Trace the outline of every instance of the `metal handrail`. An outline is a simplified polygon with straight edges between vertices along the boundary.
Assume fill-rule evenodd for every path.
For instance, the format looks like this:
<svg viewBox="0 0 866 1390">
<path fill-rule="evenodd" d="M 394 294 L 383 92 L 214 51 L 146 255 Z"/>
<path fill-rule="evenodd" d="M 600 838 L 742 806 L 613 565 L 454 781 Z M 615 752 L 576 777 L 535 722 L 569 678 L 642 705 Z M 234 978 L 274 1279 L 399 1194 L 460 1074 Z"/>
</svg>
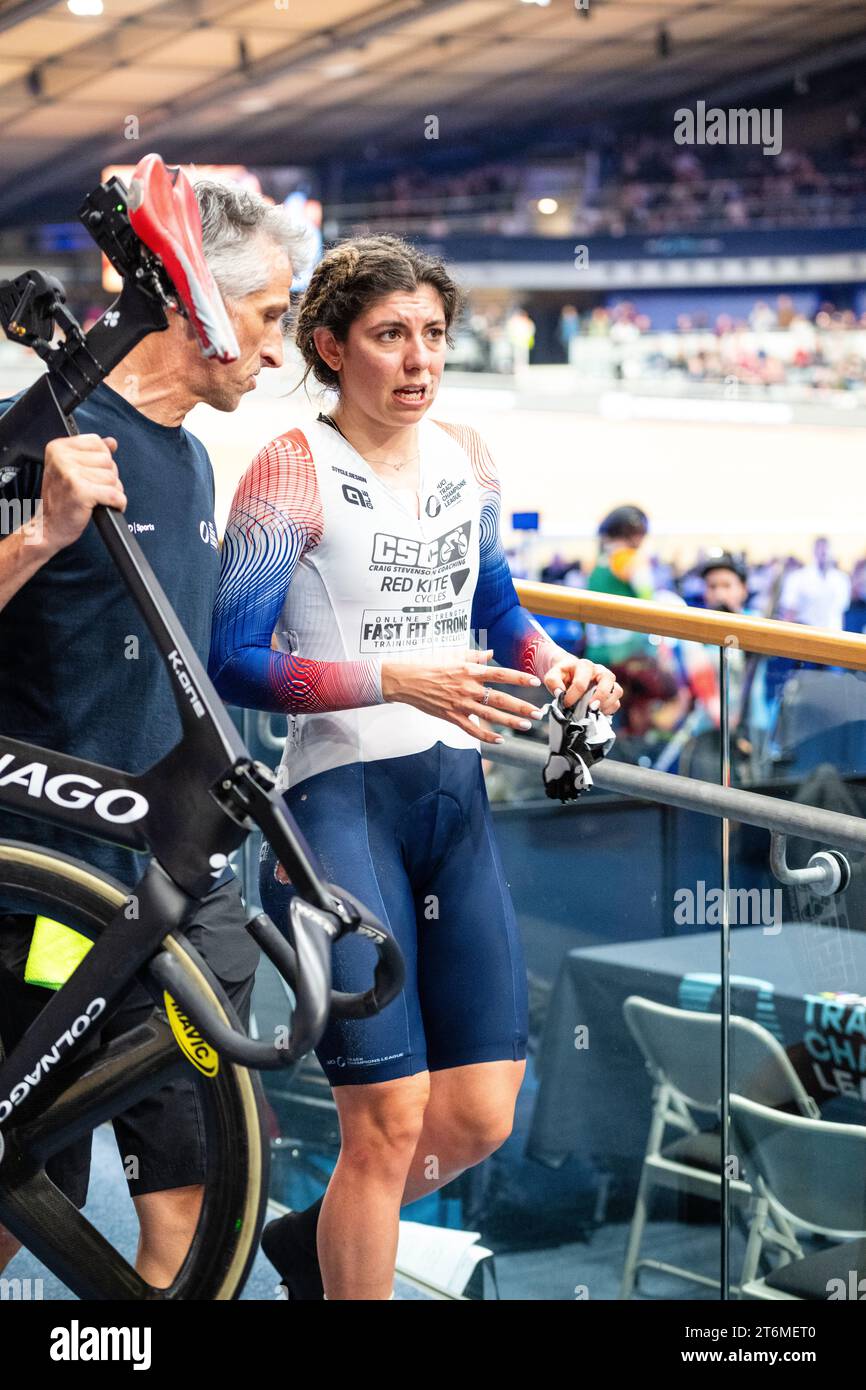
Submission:
<svg viewBox="0 0 866 1390">
<path fill-rule="evenodd" d="M 605 759 L 591 767 L 594 785 L 638 799 L 658 802 L 751 825 L 780 834 L 797 836 L 856 852 L 866 851 L 866 821 L 848 814 L 786 802 L 770 796 Z M 514 737 L 500 745 L 484 744 L 483 758 L 539 770 L 539 792 L 542 786 L 540 771 L 547 759 L 547 747 L 528 738 Z"/>
<path fill-rule="evenodd" d="M 851 634 L 843 635 L 796 623 L 689 607 L 670 607 L 664 604 L 532 581 L 516 581 L 516 589 L 522 605 L 532 613 L 591 622 L 606 626 L 716 645 L 738 647 L 746 651 L 866 671 L 866 636 Z"/>
</svg>

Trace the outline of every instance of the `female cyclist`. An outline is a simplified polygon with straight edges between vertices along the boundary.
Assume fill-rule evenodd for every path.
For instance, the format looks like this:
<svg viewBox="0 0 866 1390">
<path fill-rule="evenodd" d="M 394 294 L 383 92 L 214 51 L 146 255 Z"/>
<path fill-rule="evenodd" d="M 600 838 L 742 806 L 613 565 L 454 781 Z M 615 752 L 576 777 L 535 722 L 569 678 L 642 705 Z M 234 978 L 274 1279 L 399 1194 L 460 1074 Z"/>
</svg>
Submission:
<svg viewBox="0 0 866 1390">
<path fill-rule="evenodd" d="M 291 428 L 260 451 L 238 487 L 226 532 L 210 668 L 219 692 L 232 704 L 287 714 L 290 725 L 280 772 L 288 805 L 331 879 L 356 895 L 390 928 L 405 956 L 408 980 L 400 997 L 373 1019 L 330 1022 L 316 1052 L 335 1096 L 341 1131 L 341 1153 L 324 1197 L 314 1207 L 271 1224 L 262 1243 L 294 1295 L 335 1299 L 391 1298 L 401 1206 L 433 1191 L 494 1152 L 508 1136 L 525 1066 L 527 991 L 519 934 L 493 834 L 478 744 L 503 741 L 491 725 L 530 728 L 538 707 L 500 688 L 543 685 L 572 705 L 594 681 L 601 710 L 613 714 L 622 692 L 610 671 L 557 648 L 518 603 L 499 533 L 500 487 L 490 454 L 473 428 L 429 420 L 461 296 L 444 265 L 391 236 L 371 236 L 335 247 L 318 265 L 299 309 L 296 338 L 309 375 L 337 394 L 335 409 L 303 429 Z M 333 952 L 334 988 L 354 992 L 369 983 L 369 944 L 353 935 L 338 941 Z M 262 863 L 261 901 L 274 920 L 284 920 L 292 890 L 272 856 Z"/>
</svg>

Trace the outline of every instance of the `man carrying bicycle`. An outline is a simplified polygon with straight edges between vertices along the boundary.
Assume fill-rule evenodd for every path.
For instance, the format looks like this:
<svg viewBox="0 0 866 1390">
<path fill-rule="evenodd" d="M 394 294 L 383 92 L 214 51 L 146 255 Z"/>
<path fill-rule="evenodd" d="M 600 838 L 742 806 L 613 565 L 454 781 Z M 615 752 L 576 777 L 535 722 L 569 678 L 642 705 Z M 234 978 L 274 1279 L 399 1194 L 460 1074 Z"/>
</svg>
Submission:
<svg viewBox="0 0 866 1390">
<path fill-rule="evenodd" d="M 184 418 L 198 401 L 232 412 L 262 369 L 282 363 L 282 318 L 288 306 L 293 269 L 304 256 L 303 241 L 283 210 L 235 186 L 204 182 L 196 186 L 206 259 L 225 299 L 241 352 L 230 366 L 203 357 L 187 323 L 174 314 L 168 332 L 148 335 L 74 413 L 81 434 L 54 440 L 46 447 L 37 516 L 26 519 L 37 496 L 36 470 L 24 467 L 0 495 L 21 504 L 22 523 L 0 539 L 0 730 L 11 737 L 138 773 L 155 764 L 179 741 L 180 724 L 166 673 L 137 609 L 89 519 L 99 503 L 121 509 L 199 655 L 206 661 L 219 569 L 212 468 L 204 446 L 183 428 Z M 167 1287 L 181 1264 L 196 1228 L 203 1192 L 204 1148 L 195 1087 L 184 1078 L 139 1102 L 113 1123 L 141 1226 L 137 1269 L 152 1286 Z M 32 906 L 5 889 L 0 898 L 0 1038 L 8 1051 L 20 1038 L 64 975 L 59 967 L 52 979 L 51 942 L 70 944 L 61 927 L 33 916 Z M 225 873 L 202 904 L 188 935 L 220 981 L 245 1026 L 258 951 L 244 929 L 245 913 L 236 880 Z M 0 838 L 24 840 L 82 859 L 128 885 L 140 880 L 147 857 L 45 822 L 0 811 Z M 50 1178 L 80 1207 L 86 1202 L 91 1141 L 77 1143 L 46 1166 Z M 102 1032 L 103 1042 L 137 1025 L 153 1008 L 148 994 L 136 989 Z M 0 1271 L 18 1248 L 15 1239 L 0 1226 Z"/>
</svg>

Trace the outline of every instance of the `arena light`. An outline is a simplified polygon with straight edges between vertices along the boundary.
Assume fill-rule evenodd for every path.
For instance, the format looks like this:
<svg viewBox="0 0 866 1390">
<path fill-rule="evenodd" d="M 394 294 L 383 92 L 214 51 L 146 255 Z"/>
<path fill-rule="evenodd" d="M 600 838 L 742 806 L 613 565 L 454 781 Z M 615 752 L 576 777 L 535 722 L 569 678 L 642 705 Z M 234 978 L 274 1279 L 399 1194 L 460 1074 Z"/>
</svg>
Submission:
<svg viewBox="0 0 866 1390">
<path fill-rule="evenodd" d="M 67 0 L 67 8 L 74 15 L 78 17 L 93 17 L 101 15 L 104 9 L 103 0 Z"/>
<path fill-rule="evenodd" d="M 544 215 L 553 215 L 558 211 L 559 205 L 556 199 L 547 197 L 538 200 L 537 205 L 537 211 Z"/>
</svg>

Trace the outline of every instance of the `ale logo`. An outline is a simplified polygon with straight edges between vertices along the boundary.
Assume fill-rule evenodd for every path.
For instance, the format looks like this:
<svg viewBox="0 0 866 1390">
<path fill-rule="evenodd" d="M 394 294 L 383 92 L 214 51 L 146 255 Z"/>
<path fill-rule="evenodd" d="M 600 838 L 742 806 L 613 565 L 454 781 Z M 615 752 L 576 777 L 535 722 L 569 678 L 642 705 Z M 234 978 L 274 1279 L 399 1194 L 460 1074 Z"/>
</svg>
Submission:
<svg viewBox="0 0 866 1390">
<path fill-rule="evenodd" d="M 169 1022 L 175 1038 L 181 1050 L 190 1062 L 204 1075 L 209 1078 L 215 1077 L 219 1069 L 219 1055 L 201 1036 L 191 1021 L 176 1002 L 168 993 L 164 991 L 164 1001 Z"/>
</svg>

